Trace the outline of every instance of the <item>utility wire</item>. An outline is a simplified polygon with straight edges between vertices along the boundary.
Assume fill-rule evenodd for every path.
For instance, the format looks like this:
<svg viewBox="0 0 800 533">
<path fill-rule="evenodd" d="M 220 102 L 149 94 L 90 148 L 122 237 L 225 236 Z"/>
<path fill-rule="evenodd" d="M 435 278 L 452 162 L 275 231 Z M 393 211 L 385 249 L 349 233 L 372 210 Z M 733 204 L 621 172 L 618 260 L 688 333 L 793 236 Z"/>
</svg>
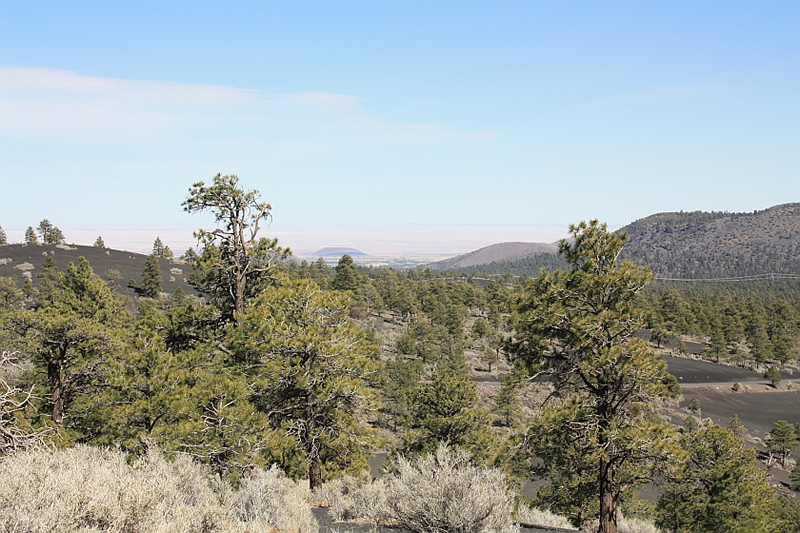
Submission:
<svg viewBox="0 0 800 533">
<path fill-rule="evenodd" d="M 800 274 L 784 273 L 767 273 L 746 276 L 719 278 L 678 278 L 654 277 L 658 281 L 663 281 L 705 283 L 745 282 L 754 281 L 768 281 L 788 279 L 789 280 L 800 280 Z"/>
</svg>

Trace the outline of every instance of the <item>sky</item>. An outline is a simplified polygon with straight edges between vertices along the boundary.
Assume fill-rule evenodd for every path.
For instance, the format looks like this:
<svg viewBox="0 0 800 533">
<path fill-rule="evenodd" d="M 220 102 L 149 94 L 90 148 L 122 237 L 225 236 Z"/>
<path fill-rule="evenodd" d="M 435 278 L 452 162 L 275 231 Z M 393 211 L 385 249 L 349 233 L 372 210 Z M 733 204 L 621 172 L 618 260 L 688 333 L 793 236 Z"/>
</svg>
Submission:
<svg viewBox="0 0 800 533">
<path fill-rule="evenodd" d="M 193 182 L 210 182 L 217 173 L 238 175 L 245 188 L 256 189 L 273 208 L 273 223 L 265 231 L 302 254 L 327 246 L 353 246 L 375 254 L 458 253 L 502 241 L 550 242 L 566 235 L 567 224 L 597 218 L 614 228 L 661 211 L 751 211 L 800 200 L 800 2 L 712 1 L 587 2 L 497 1 L 176 2 L 0 1 L 0 224 L 14 241 L 45 217 L 63 230 L 69 241 L 90 244 L 100 234 L 109 245 L 146 252 L 157 234 L 176 251 L 192 244 L 191 229 L 213 227 L 213 217 L 185 213 L 180 206 Z"/>
</svg>

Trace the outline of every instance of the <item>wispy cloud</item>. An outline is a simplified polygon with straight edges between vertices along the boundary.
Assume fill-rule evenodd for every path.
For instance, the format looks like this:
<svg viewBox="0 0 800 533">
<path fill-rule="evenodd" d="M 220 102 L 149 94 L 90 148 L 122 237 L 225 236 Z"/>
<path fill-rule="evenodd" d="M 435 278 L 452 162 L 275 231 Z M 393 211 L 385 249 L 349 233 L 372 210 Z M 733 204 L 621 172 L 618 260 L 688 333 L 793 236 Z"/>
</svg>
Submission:
<svg viewBox="0 0 800 533">
<path fill-rule="evenodd" d="M 108 136 L 155 139 L 208 132 L 214 135 L 260 146 L 287 143 L 295 149 L 314 150 L 361 146 L 423 144 L 454 142 L 481 142 L 496 136 L 496 131 L 465 131 L 448 125 L 391 121 L 375 115 L 356 96 L 322 93 L 270 94 L 252 90 L 224 86 L 129 80 L 90 76 L 61 70 L 37 68 L 0 68 L 0 136 L 15 138 L 68 139 L 104 139 Z"/>
</svg>

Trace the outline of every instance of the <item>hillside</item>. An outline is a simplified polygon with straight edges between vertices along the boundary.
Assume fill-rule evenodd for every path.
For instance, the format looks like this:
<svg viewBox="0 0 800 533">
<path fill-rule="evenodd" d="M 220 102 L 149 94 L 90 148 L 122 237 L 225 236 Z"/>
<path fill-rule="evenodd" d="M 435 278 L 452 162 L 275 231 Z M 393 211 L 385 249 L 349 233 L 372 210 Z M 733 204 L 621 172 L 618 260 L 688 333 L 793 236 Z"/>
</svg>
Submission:
<svg viewBox="0 0 800 533">
<path fill-rule="evenodd" d="M 622 255 L 643 266 L 649 266 L 660 278 L 716 278 L 762 274 L 774 272 L 800 274 L 800 203 L 790 203 L 751 213 L 695 212 L 659 213 L 636 221 L 617 231 L 628 233 L 629 240 Z M 510 274 L 522 276 L 535 276 L 542 267 L 550 269 L 564 267 L 563 261 L 555 255 L 555 245 L 524 243 L 502 243 L 430 265 L 432 270 L 454 270 L 470 275 L 487 275 Z"/>
<path fill-rule="evenodd" d="M 137 286 L 141 286 L 143 269 L 148 255 L 125 251 L 79 245 L 51 245 L 39 244 L 35 245 L 13 244 L 0 247 L 0 277 L 14 277 L 21 288 L 25 276 L 29 275 L 34 286 L 38 285 L 39 280 L 37 276 L 46 257 L 52 257 L 60 269 L 66 273 L 69 262 L 77 263 L 79 257 L 85 257 L 96 274 L 104 279 L 113 279 L 118 291 L 133 295 L 135 291 L 127 287 L 128 280 L 135 279 Z M 163 291 L 171 293 L 179 287 L 188 294 L 197 293 L 187 281 L 192 267 L 177 261 L 172 262 L 161 259 L 160 264 L 164 284 Z"/>
<path fill-rule="evenodd" d="M 544 254 L 553 254 L 557 252 L 557 244 L 528 243 L 520 242 L 511 242 L 491 245 L 456 257 L 434 263 L 430 266 L 431 270 L 454 270 L 497 263 L 506 263 Z"/>
<path fill-rule="evenodd" d="M 366 257 L 370 255 L 355 248 L 347 247 L 327 247 L 310 254 L 310 257 L 318 257 L 329 258 L 331 257 L 340 258 L 344 255 L 349 255 L 352 257 Z"/>
<path fill-rule="evenodd" d="M 690 213 L 660 213 L 636 221 L 618 230 L 628 234 L 629 242 L 622 254 L 638 264 L 649 266 L 658 277 L 691 278 L 743 276 L 773 272 L 800 274 L 800 203 L 790 203 L 751 213 L 694 212 Z"/>
</svg>

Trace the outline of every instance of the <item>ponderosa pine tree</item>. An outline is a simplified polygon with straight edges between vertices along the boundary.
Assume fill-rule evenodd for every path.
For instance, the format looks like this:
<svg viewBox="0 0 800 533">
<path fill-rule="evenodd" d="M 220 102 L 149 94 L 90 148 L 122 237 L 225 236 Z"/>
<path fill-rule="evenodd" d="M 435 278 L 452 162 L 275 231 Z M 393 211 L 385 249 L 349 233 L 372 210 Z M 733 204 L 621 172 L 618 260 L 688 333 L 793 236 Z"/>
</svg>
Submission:
<svg viewBox="0 0 800 533">
<path fill-rule="evenodd" d="M 202 253 L 194 258 L 191 280 L 201 290 L 210 296 L 229 319 L 243 314 L 246 308 L 246 302 L 272 275 L 276 263 L 291 254 L 290 249 L 278 247 L 278 240 L 258 237 L 261 225 L 271 220 L 271 205 L 260 201 L 260 193 L 256 190 L 245 191 L 239 184 L 239 176 L 218 174 L 210 187 L 201 181 L 191 187 L 187 199 L 183 203 L 184 210 L 191 213 L 210 211 L 214 214 L 218 227 L 213 231 L 199 230 L 194 234 L 203 247 Z"/>
<path fill-rule="evenodd" d="M 38 238 L 36 235 L 35 231 L 31 225 L 26 229 L 24 240 L 25 244 L 38 244 Z"/>
<path fill-rule="evenodd" d="M 756 449 L 747 446 L 743 440 L 735 437 L 729 429 L 718 425 L 710 424 L 682 436 L 680 445 L 687 456 L 662 486 L 657 508 L 657 523 L 663 530 L 678 533 L 715 533 L 723 531 L 733 533 L 768 533 L 783 531 L 772 514 L 774 510 L 774 494 L 756 460 Z"/>
<path fill-rule="evenodd" d="M 498 417 L 500 424 L 506 427 L 516 427 L 522 420 L 524 416 L 520 394 L 519 385 L 513 377 L 509 377 L 502 380 L 501 386 L 494 398 L 495 406 L 493 413 Z"/>
<path fill-rule="evenodd" d="M 0 277 L 0 315 L 7 311 L 12 310 L 13 306 L 24 299 L 24 293 L 18 288 L 16 278 L 12 277 Z"/>
<path fill-rule="evenodd" d="M 350 255 L 343 255 L 335 268 L 335 275 L 332 282 L 332 288 L 338 290 L 356 292 L 362 283 L 362 277 L 359 273 L 354 261 Z"/>
<path fill-rule="evenodd" d="M 491 416 L 488 410 L 478 406 L 478 397 L 476 384 L 470 380 L 468 370 L 463 356 L 455 356 L 448 360 L 444 359 L 437 365 L 430 382 L 422 384 L 417 391 L 412 407 L 413 415 L 407 418 L 408 433 L 404 437 L 404 454 L 416 455 L 433 452 L 442 444 L 450 448 L 465 451 L 477 462 L 487 462 L 496 450 L 496 437 L 491 430 Z"/>
<path fill-rule="evenodd" d="M 55 226 L 46 219 L 43 219 L 37 228 L 43 243 L 48 244 L 61 244 L 65 242 L 65 238 L 63 233 L 59 228 Z"/>
<path fill-rule="evenodd" d="M 782 381 L 782 377 L 779 370 L 776 366 L 770 366 L 763 376 L 766 379 L 770 381 L 773 387 L 777 388 L 778 384 Z"/>
<path fill-rule="evenodd" d="M 346 295 L 334 291 L 324 292 L 313 281 L 284 279 L 276 286 L 269 287 L 252 301 L 245 313 L 236 317 L 241 326 L 231 330 L 227 341 L 230 350 L 251 380 L 252 401 L 273 423 L 295 439 L 297 452 L 305 458 L 311 489 L 319 487 L 326 475 L 340 470 L 366 468 L 366 453 L 378 443 L 377 433 L 364 424 L 363 415 L 377 407 L 377 393 L 370 383 L 377 381 L 380 364 L 377 347 L 368 341 L 363 331 L 356 327 L 347 315 Z"/>
<path fill-rule="evenodd" d="M 142 276 L 142 284 L 141 291 L 144 296 L 151 298 L 158 298 L 163 289 L 163 279 L 159 263 L 158 258 L 155 254 L 151 254 L 146 261 Z"/>
<path fill-rule="evenodd" d="M 653 278 L 651 271 L 618 259 L 627 237 L 607 231 L 606 225 L 593 221 L 569 227 L 573 240 L 561 240 L 559 251 L 570 267 L 568 271 L 543 272 L 528 284 L 515 315 L 516 335 L 511 344 L 511 351 L 518 364 L 529 372 L 532 380 L 547 375 L 557 401 L 547 406 L 538 425 L 540 433 L 529 436 L 536 454 L 553 458 L 550 477 L 575 477 L 574 494 L 563 494 L 566 499 L 576 500 L 592 496 L 599 499 L 600 533 L 616 533 L 617 506 L 627 490 L 647 480 L 652 474 L 657 457 L 665 455 L 675 433 L 657 414 L 659 400 L 676 395 L 674 378 L 668 374 L 664 360 L 636 335 L 643 326 L 642 317 L 633 309 L 633 301 Z"/>
<path fill-rule="evenodd" d="M 94 241 L 93 247 L 100 248 L 106 248 L 106 246 L 101 236 L 98 236 L 98 237 L 95 242 Z"/>
<path fill-rule="evenodd" d="M 3 229 L 1 225 L 0 228 L 0 246 L 6 245 L 8 244 L 6 232 Z"/>
<path fill-rule="evenodd" d="M 9 335 L 10 345 L 17 351 L 30 357 L 34 365 L 35 382 L 46 390 L 49 415 L 57 426 L 66 425 L 80 431 L 81 421 L 70 417 L 70 407 L 83 393 L 94 389 L 103 378 L 105 357 L 117 349 L 117 327 L 127 316 L 123 306 L 103 280 L 95 276 L 87 260 L 80 256 L 78 264 L 70 263 L 66 277 L 53 266 L 44 272 L 35 309 L 16 311 L 3 316 L 3 328 Z"/>
<path fill-rule="evenodd" d="M 409 359 L 399 355 L 384 364 L 384 378 L 381 389 L 382 409 L 387 413 L 392 422 L 393 430 L 397 431 L 398 424 L 406 424 L 412 415 L 414 405 L 413 400 L 420 386 L 420 377 L 424 370 L 424 365 L 420 359 Z"/>
<path fill-rule="evenodd" d="M 767 436 L 766 443 L 770 456 L 777 456 L 780 461 L 782 466 L 786 468 L 786 460 L 795 448 L 800 444 L 794 426 L 786 420 L 777 420 L 774 424 L 771 430 Z"/>
<path fill-rule="evenodd" d="M 270 427 L 269 419 L 250 402 L 247 377 L 226 367 L 227 355 L 219 351 L 215 345 L 196 344 L 188 349 L 172 350 L 164 340 L 163 330 L 167 328 L 168 316 L 156 306 L 142 305 L 140 309 L 140 319 L 130 328 L 128 337 L 115 356 L 107 361 L 107 377 L 103 389 L 85 404 L 85 409 L 95 431 L 90 444 L 119 447 L 128 453 L 145 454 L 149 445 L 156 444 L 161 451 L 186 454 L 211 467 L 222 477 L 232 481 L 240 479 L 243 471 L 254 466 L 263 467 L 278 463 L 288 472 L 297 473 L 296 465 L 287 463 L 285 456 L 291 456 L 291 439 Z"/>
<path fill-rule="evenodd" d="M 156 237 L 153 246 L 152 254 L 160 259 L 173 260 L 174 255 L 170 248 L 161 241 L 160 237 Z"/>
</svg>

